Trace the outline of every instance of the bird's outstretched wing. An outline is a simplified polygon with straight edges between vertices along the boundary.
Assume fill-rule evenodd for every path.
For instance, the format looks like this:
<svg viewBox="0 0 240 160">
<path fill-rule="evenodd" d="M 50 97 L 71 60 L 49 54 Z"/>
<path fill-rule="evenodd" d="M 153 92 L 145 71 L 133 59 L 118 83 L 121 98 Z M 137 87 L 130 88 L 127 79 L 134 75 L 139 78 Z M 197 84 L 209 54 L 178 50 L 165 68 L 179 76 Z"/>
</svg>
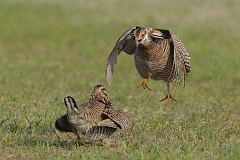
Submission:
<svg viewBox="0 0 240 160">
<path fill-rule="evenodd" d="M 180 39 L 177 35 L 172 34 L 172 38 L 174 46 L 174 63 L 176 70 L 175 68 L 176 75 L 180 75 L 177 77 L 181 77 L 181 73 L 183 73 L 183 86 L 185 86 L 186 77 L 191 71 L 190 61 L 190 57 L 189 53 L 188 53 Z"/>
<path fill-rule="evenodd" d="M 142 28 L 137 26 L 129 29 L 124 32 L 117 41 L 109 56 L 107 65 L 106 69 L 106 73 L 107 81 L 109 84 L 110 86 L 112 77 L 115 68 L 116 62 L 117 64 L 117 59 L 121 51 L 123 51 L 130 55 L 133 55 L 136 49 L 136 44 L 135 39 L 136 31 Z"/>
</svg>

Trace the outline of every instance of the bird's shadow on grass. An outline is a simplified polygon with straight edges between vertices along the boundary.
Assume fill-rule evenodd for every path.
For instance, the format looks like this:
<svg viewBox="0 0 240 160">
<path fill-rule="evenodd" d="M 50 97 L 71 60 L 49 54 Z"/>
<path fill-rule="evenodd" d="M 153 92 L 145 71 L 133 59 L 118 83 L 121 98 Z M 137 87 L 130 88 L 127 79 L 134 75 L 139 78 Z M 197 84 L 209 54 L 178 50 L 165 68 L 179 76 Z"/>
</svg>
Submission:
<svg viewBox="0 0 240 160">
<path fill-rule="evenodd" d="M 48 140 L 36 139 L 25 139 L 23 142 L 19 143 L 16 144 L 20 146 L 35 147 L 40 147 L 45 148 L 43 147 L 56 148 L 60 148 L 70 150 L 73 148 L 76 148 L 76 142 L 73 140 L 54 140 L 49 142 Z"/>
<path fill-rule="evenodd" d="M 54 147 L 59 148 L 70 149 L 74 147 L 76 147 L 76 140 L 74 136 L 71 136 L 71 133 L 67 134 L 65 134 L 62 137 L 60 133 L 55 129 L 53 124 L 47 124 L 43 123 L 40 121 L 24 123 L 19 123 L 10 118 L 8 119 L 0 120 L 0 131 L 4 136 L 2 138 L 4 144 L 9 146 L 14 145 L 28 147 Z M 8 142 L 9 138 L 13 139 L 14 140 L 10 143 Z"/>
<path fill-rule="evenodd" d="M 32 121 L 28 119 L 27 120 L 28 123 L 22 123 L 9 118 L 9 119 L 0 120 L 0 133 L 1 133 L 7 137 L 3 137 L 3 144 L 12 146 L 10 145 L 29 147 L 38 147 L 47 148 L 45 147 L 53 148 L 51 147 L 58 148 L 68 149 L 78 148 L 77 144 L 77 140 L 73 133 L 62 133 L 58 132 L 54 126 L 54 123 L 47 123 L 41 122 L 41 120 Z M 103 144 L 99 141 L 95 142 L 87 140 L 86 142 L 84 139 L 87 148 L 92 146 L 99 147 L 103 146 Z M 9 137 L 14 140 L 10 143 L 8 142 L 9 138 Z M 79 146 L 82 147 L 86 147 L 84 146 Z"/>
<path fill-rule="evenodd" d="M 98 147 L 103 146 L 99 144 L 94 144 L 90 142 L 86 142 L 86 145 L 88 146 L 78 146 L 75 140 L 74 139 L 72 140 L 54 140 L 50 142 L 46 140 L 38 140 L 30 139 L 26 139 L 26 140 L 21 143 L 23 144 L 17 144 L 20 146 L 37 147 L 37 146 L 44 147 L 48 147 L 52 148 L 52 147 L 56 148 L 60 148 L 70 150 L 76 148 L 81 148 L 85 147 L 84 148 L 93 146 Z"/>
</svg>

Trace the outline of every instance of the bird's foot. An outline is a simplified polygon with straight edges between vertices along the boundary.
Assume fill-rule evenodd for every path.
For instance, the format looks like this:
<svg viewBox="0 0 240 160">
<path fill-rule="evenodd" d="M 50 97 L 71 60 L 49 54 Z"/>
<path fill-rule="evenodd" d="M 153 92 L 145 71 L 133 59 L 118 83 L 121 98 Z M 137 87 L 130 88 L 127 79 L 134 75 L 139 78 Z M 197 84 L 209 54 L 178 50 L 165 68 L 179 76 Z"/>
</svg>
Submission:
<svg viewBox="0 0 240 160">
<path fill-rule="evenodd" d="M 144 88 L 142 89 L 146 89 L 147 87 L 148 90 L 152 90 L 148 87 L 147 82 L 148 84 L 148 79 L 145 79 L 137 85 L 137 88 L 142 87 Z"/>
<path fill-rule="evenodd" d="M 81 146 L 85 147 L 89 147 L 90 145 L 86 143 L 81 140 L 78 140 L 76 143 L 76 148 L 83 147 Z"/>
<path fill-rule="evenodd" d="M 112 148 L 118 148 L 120 144 L 119 143 L 117 140 L 106 138 L 108 139 L 104 139 L 102 140 L 102 144 L 103 144 Z"/>
<path fill-rule="evenodd" d="M 174 99 L 174 97 L 170 94 L 172 93 L 168 93 L 165 98 L 164 98 L 159 102 L 162 102 L 166 100 L 167 100 L 168 103 L 170 100 L 176 101 L 176 99 Z"/>
</svg>

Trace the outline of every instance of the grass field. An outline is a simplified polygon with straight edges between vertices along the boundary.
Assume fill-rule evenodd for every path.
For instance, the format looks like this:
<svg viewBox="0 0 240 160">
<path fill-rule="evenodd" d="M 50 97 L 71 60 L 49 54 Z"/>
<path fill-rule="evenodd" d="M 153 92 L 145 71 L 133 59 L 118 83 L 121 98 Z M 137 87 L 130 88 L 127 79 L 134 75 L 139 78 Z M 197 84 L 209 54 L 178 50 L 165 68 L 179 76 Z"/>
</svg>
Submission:
<svg viewBox="0 0 240 160">
<path fill-rule="evenodd" d="M 240 159 L 240 55 L 239 51 L 240 43 L 240 0 L 214 0 L 210 1 L 194 0 L 168 0 L 140 0 L 126 1 L 116 0 L 94 1 L 32 0 L 0 0 L 0 106 L 0 154 L 2 159 L 140 159 Z M 128 133 L 120 132 L 119 136 L 124 137 L 122 144 L 117 148 L 111 148 L 107 146 L 76 149 L 74 143 L 75 137 L 70 134 L 63 134 L 56 131 L 54 125 L 56 118 L 66 112 L 63 102 L 63 97 L 69 95 L 76 97 L 78 103 L 82 102 L 87 99 L 93 86 L 99 83 L 107 85 L 104 73 L 107 58 L 115 42 L 124 30 L 135 25 L 149 26 L 169 29 L 180 36 L 191 55 L 192 72 L 188 79 L 186 88 L 179 87 L 173 91 L 178 103 L 160 103 L 160 99 L 164 97 L 166 92 L 166 85 L 162 82 L 150 81 L 151 91 L 136 88 L 137 84 L 142 80 L 135 70 L 133 59 L 125 54 L 121 55 L 114 75 L 112 85 L 107 87 L 110 100 L 121 108 L 127 108 L 134 122 L 132 131 Z"/>
</svg>

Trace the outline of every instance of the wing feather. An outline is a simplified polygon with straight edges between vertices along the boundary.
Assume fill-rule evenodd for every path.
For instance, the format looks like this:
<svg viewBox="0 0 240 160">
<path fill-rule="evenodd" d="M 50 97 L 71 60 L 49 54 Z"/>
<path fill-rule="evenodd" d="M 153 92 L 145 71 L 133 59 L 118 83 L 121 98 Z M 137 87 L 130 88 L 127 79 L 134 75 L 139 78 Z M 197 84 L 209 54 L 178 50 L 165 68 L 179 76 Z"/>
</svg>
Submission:
<svg viewBox="0 0 240 160">
<path fill-rule="evenodd" d="M 191 59 L 189 54 L 185 48 L 182 42 L 178 36 L 173 34 L 172 33 L 172 37 L 174 45 L 174 63 L 176 70 L 176 74 L 180 76 L 177 77 L 181 77 L 181 73 L 183 72 L 183 86 L 185 87 L 186 76 L 191 72 L 190 59 Z"/>
<path fill-rule="evenodd" d="M 120 128 L 120 126 L 112 120 L 110 119 L 106 119 L 101 121 L 96 125 L 98 126 L 102 126 L 116 128 Z"/>
<path fill-rule="evenodd" d="M 130 129 L 132 125 L 132 123 L 129 117 L 126 112 L 124 112 L 119 109 L 115 108 L 112 106 L 108 108 L 106 108 L 106 111 L 105 109 L 104 114 L 108 116 L 111 120 L 118 124 L 121 128 L 122 129 Z"/>
<path fill-rule="evenodd" d="M 117 41 L 109 56 L 107 65 L 106 69 L 106 73 L 107 81 L 109 84 L 110 86 L 112 77 L 115 67 L 116 63 L 117 63 L 117 59 L 121 51 L 123 51 L 130 55 L 133 55 L 136 49 L 135 36 L 137 30 L 141 28 L 137 26 L 129 29 L 124 32 Z"/>
<path fill-rule="evenodd" d="M 86 136 L 91 137 L 92 140 L 99 140 L 103 139 L 108 138 L 113 134 L 114 134 L 114 131 L 115 133 L 117 129 L 112 127 L 102 126 L 95 126 L 93 127 L 86 132 Z"/>
</svg>

